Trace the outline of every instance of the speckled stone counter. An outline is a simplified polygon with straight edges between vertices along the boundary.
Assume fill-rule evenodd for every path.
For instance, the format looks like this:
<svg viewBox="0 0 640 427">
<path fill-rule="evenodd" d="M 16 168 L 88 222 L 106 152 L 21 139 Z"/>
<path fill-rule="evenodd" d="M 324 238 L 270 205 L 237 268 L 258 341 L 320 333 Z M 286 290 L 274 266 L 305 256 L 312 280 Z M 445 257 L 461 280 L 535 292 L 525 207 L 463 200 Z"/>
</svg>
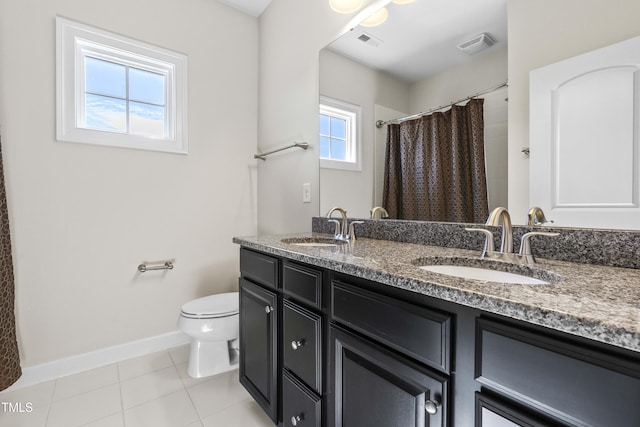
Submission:
<svg viewBox="0 0 640 427">
<path fill-rule="evenodd" d="M 533 237 L 532 244 L 535 255 L 545 258 L 580 263 L 585 263 L 628 268 L 640 268 L 640 230 L 616 230 L 558 227 L 533 227 L 513 225 L 514 250 L 518 251 L 522 235 L 531 231 L 558 232 L 558 236 L 552 238 L 542 237 Z M 411 243 L 468 249 L 480 248 L 484 242 L 484 237 L 478 233 L 470 233 L 464 228 L 486 228 L 494 231 L 494 244 L 499 248 L 501 231 L 498 227 L 487 227 L 483 224 L 473 224 L 400 220 L 376 220 L 362 219 L 363 223 L 356 226 L 356 236 Z M 315 216 L 312 220 L 312 232 L 332 233 L 335 225 L 329 223 L 327 218 Z"/>
<path fill-rule="evenodd" d="M 304 234 L 233 238 L 235 243 L 271 254 L 367 279 L 398 288 L 422 294 L 579 336 L 640 352 L 640 270 L 634 269 L 574 263 L 556 260 L 540 259 L 533 269 L 525 266 L 510 268 L 507 264 L 501 268 L 551 280 L 549 285 L 505 284 L 458 278 L 429 272 L 418 268 L 419 263 L 444 263 L 450 258 L 456 258 L 456 263 L 478 263 L 479 251 L 364 238 L 360 238 L 352 243 L 335 247 L 307 247 L 284 243 L 282 239 L 331 238 L 328 234 L 309 233 Z"/>
</svg>

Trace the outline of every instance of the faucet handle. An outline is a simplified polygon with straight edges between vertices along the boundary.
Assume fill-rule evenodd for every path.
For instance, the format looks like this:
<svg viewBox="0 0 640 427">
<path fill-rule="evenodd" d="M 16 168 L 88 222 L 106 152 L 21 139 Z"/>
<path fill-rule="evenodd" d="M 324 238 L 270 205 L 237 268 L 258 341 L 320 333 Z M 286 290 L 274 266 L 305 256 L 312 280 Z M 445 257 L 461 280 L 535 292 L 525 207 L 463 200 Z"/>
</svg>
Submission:
<svg viewBox="0 0 640 427">
<path fill-rule="evenodd" d="M 528 218 L 527 225 L 530 226 L 538 226 L 546 224 L 553 223 L 553 220 L 548 220 L 545 215 L 543 211 L 540 207 L 531 207 L 528 213 L 527 220 Z"/>
<path fill-rule="evenodd" d="M 493 238 L 493 234 L 490 230 L 479 228 L 465 228 L 466 231 L 473 232 L 479 232 L 485 234 L 486 237 L 484 246 L 481 255 L 483 259 L 487 252 L 494 252 L 495 250 Z"/>
<path fill-rule="evenodd" d="M 341 225 L 339 220 L 333 219 L 329 219 L 328 222 L 330 223 L 334 223 L 335 225 L 334 232 L 334 236 L 336 236 L 336 237 L 340 235 L 340 229 Z"/>
<path fill-rule="evenodd" d="M 355 224 L 364 224 L 364 221 L 353 221 L 350 223 L 349 230 L 349 235 L 348 235 L 350 240 L 354 241 L 356 240 L 355 229 Z"/>
<path fill-rule="evenodd" d="M 378 206 L 376 206 L 370 210 L 370 218 L 375 220 L 377 215 L 378 217 L 378 213 L 380 219 L 389 217 L 389 215 L 387 211 L 384 207 Z"/>
<path fill-rule="evenodd" d="M 559 235 L 559 233 L 553 232 L 528 232 L 523 235 L 521 239 L 520 249 L 519 256 L 526 257 L 528 262 L 533 263 L 535 262 L 531 249 L 530 238 L 533 236 L 541 236 L 554 237 Z"/>
</svg>

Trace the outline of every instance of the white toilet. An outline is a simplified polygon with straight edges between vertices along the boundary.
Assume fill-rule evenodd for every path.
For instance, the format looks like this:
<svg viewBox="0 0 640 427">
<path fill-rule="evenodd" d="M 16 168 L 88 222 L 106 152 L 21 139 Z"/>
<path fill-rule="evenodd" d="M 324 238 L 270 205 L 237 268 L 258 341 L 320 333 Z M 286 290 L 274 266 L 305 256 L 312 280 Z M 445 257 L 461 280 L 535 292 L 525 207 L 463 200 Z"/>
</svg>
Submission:
<svg viewBox="0 0 640 427">
<path fill-rule="evenodd" d="M 239 325 L 239 292 L 232 292 L 213 295 L 193 300 L 183 305 L 177 324 L 179 330 L 191 337 L 191 348 L 187 371 L 188 375 L 194 378 L 206 377 L 238 368 L 238 357 L 239 347 L 238 343 Z"/>
</svg>

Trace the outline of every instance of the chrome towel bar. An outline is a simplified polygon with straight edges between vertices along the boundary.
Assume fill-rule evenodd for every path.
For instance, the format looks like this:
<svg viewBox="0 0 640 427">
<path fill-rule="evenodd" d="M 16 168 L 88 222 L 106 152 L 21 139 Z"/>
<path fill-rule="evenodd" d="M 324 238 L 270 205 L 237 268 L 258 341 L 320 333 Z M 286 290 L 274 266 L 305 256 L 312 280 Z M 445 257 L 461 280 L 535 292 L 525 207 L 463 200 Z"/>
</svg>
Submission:
<svg viewBox="0 0 640 427">
<path fill-rule="evenodd" d="M 288 146 L 270 151 L 265 153 L 257 154 L 254 155 L 254 159 L 257 159 L 266 160 L 266 156 L 285 150 L 292 148 L 301 148 L 305 150 L 310 146 L 307 142 L 296 142 Z"/>
<path fill-rule="evenodd" d="M 173 262 L 169 261 L 165 261 L 164 263 L 160 264 L 156 264 L 148 265 L 145 263 L 140 264 L 137 268 L 139 272 L 143 272 L 155 270 L 170 270 L 174 268 Z"/>
</svg>

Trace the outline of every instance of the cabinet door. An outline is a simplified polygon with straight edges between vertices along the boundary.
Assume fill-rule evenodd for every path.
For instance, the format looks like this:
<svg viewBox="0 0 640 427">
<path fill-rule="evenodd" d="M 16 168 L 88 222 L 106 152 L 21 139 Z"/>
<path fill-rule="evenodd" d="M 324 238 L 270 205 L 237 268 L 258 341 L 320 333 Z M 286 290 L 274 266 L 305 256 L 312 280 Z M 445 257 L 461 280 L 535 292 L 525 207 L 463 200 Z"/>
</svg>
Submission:
<svg viewBox="0 0 640 427">
<path fill-rule="evenodd" d="M 292 372 L 299 378 L 318 393 L 322 394 L 322 369 L 321 320 L 320 316 L 305 309 L 289 301 L 283 301 L 283 347 L 282 354 L 283 366 Z"/>
<path fill-rule="evenodd" d="M 272 420 L 277 421 L 277 398 L 278 394 L 277 367 L 277 297 L 275 293 L 254 284 L 244 279 L 240 279 L 240 364 L 239 368 L 240 382 L 269 416 Z"/>
<path fill-rule="evenodd" d="M 312 392 L 308 391 L 306 386 L 288 373 L 284 371 L 282 385 L 283 416 L 282 423 L 284 427 L 322 427 L 321 419 L 322 403 L 320 398 Z"/>
<path fill-rule="evenodd" d="M 501 401 L 480 393 L 476 393 L 476 418 L 475 427 L 538 427 L 561 426 L 560 424 L 549 421 L 543 421 L 539 418 L 524 413 Z"/>
<path fill-rule="evenodd" d="M 394 353 L 340 329 L 332 327 L 330 334 L 331 348 L 331 376 L 333 395 L 330 400 L 329 424 L 338 427 L 402 427 L 447 426 L 448 382 L 446 378 Z"/>
</svg>

